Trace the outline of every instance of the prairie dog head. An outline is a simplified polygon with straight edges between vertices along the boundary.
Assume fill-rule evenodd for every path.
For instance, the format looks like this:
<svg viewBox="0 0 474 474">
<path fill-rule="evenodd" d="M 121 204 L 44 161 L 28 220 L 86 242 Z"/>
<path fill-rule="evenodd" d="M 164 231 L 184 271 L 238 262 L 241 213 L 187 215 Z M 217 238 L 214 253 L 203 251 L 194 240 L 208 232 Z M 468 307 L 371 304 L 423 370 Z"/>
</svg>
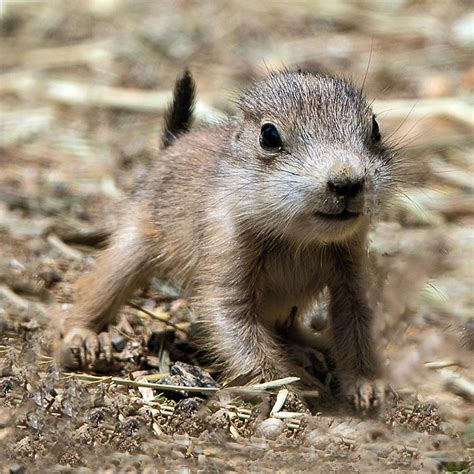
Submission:
<svg viewBox="0 0 474 474">
<path fill-rule="evenodd" d="M 256 231 L 284 237 L 299 245 L 315 241 L 334 242 L 344 240 L 366 225 L 371 216 L 382 208 L 396 188 L 398 168 L 394 152 L 384 145 L 375 116 L 362 93 L 348 81 L 335 77 L 302 72 L 285 72 L 272 74 L 242 95 L 239 102 L 239 112 L 235 119 L 229 152 L 224 160 L 231 163 L 229 177 L 232 181 L 235 191 L 229 199 L 230 210 L 239 218 L 251 224 Z"/>
</svg>

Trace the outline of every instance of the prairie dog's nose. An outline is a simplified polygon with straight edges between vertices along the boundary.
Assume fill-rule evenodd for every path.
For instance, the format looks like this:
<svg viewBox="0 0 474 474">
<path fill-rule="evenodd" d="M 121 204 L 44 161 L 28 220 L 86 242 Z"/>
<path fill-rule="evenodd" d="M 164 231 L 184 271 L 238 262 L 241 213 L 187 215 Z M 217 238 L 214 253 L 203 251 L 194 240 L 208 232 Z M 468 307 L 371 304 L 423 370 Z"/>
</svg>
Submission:
<svg viewBox="0 0 474 474">
<path fill-rule="evenodd" d="M 365 182 L 364 178 L 354 178 L 344 177 L 342 178 L 336 178 L 328 180 L 327 186 L 329 190 L 339 196 L 343 196 L 352 197 L 360 193 L 363 189 Z"/>
</svg>

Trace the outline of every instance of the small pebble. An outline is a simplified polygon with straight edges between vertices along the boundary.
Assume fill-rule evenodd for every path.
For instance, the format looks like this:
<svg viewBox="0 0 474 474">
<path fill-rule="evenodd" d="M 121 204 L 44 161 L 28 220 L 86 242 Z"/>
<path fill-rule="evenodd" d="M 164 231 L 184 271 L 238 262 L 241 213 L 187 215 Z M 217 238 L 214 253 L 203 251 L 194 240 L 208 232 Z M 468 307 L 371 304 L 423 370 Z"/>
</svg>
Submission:
<svg viewBox="0 0 474 474">
<path fill-rule="evenodd" d="M 280 420 L 275 418 L 268 418 L 260 423 L 256 428 L 255 432 L 257 436 L 261 436 L 271 440 L 275 440 L 282 431 L 284 427 L 284 423 Z"/>
</svg>

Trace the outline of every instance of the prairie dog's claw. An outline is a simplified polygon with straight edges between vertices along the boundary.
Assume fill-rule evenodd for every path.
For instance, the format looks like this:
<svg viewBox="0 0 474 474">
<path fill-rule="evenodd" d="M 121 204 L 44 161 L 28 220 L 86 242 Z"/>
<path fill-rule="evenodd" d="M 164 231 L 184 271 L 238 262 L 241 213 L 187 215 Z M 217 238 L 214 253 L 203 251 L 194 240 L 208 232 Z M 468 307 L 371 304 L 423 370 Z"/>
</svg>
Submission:
<svg viewBox="0 0 474 474">
<path fill-rule="evenodd" d="M 384 402 L 387 385 L 380 379 L 376 379 L 372 380 L 364 378 L 360 378 L 355 380 L 346 387 L 345 394 L 352 406 L 360 413 L 365 414 L 369 411 L 377 408 Z"/>
<path fill-rule="evenodd" d="M 112 343 L 110 335 L 108 332 L 103 332 L 98 335 L 99 342 L 99 358 L 103 358 L 106 362 L 110 363 L 112 360 Z"/>
<path fill-rule="evenodd" d="M 65 336 L 61 342 L 59 357 L 61 364 L 65 367 L 72 370 L 87 369 L 92 369 L 100 361 L 105 361 L 109 363 L 112 361 L 112 347 L 110 337 L 108 333 L 104 333 L 98 334 L 91 330 L 86 328 L 72 328 Z"/>
</svg>

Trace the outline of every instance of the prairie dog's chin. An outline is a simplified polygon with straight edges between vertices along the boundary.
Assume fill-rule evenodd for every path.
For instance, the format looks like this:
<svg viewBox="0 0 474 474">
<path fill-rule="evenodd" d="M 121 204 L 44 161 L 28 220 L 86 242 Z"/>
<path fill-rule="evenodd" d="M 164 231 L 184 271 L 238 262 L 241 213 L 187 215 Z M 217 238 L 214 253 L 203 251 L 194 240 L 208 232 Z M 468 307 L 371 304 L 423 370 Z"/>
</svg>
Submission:
<svg viewBox="0 0 474 474">
<path fill-rule="evenodd" d="M 317 231 L 318 240 L 326 242 L 338 242 L 346 239 L 358 230 L 363 220 L 363 216 L 354 217 L 350 217 L 344 220 L 328 219 L 320 219 L 314 227 Z"/>
<path fill-rule="evenodd" d="M 367 216 L 360 214 L 349 215 L 343 214 L 337 216 L 316 213 L 316 214 L 298 218 L 295 222 L 286 229 L 286 236 L 296 243 L 322 242 L 326 243 L 343 241 L 356 232 L 367 219 Z"/>
<path fill-rule="evenodd" d="M 362 217 L 362 212 L 352 212 L 345 210 L 339 213 L 334 213 L 314 212 L 314 217 L 326 223 L 345 223 L 357 220 Z"/>
</svg>

